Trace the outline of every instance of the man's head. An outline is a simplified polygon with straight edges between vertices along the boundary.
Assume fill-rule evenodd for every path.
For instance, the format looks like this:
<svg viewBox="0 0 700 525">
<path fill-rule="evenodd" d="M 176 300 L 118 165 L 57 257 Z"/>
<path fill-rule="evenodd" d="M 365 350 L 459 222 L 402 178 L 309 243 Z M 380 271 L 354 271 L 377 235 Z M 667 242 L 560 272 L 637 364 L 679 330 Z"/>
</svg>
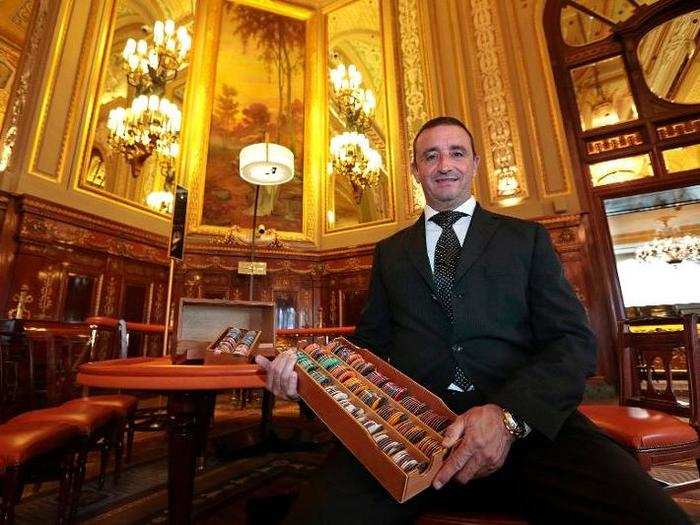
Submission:
<svg viewBox="0 0 700 525">
<path fill-rule="evenodd" d="M 415 178 L 422 186 L 428 205 L 439 211 L 455 209 L 470 197 L 472 182 L 479 163 L 479 157 L 475 153 L 472 135 L 461 121 L 452 117 L 437 117 L 425 123 L 417 133 L 413 145 L 413 154 L 412 171 Z"/>
</svg>

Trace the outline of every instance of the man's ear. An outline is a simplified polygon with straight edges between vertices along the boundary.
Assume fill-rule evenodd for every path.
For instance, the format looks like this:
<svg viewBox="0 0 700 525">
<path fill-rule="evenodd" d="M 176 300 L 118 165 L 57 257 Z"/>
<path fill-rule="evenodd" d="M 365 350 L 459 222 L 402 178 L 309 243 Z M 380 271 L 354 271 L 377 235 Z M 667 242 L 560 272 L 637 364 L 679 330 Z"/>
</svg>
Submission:
<svg viewBox="0 0 700 525">
<path fill-rule="evenodd" d="M 416 159 L 412 160 L 410 166 L 411 172 L 416 181 L 420 182 L 418 178 L 418 170 L 417 165 L 415 160 Z"/>
<path fill-rule="evenodd" d="M 474 171 L 475 173 L 478 169 L 480 163 L 480 159 L 479 155 L 474 155 L 473 159 L 474 167 Z"/>
</svg>

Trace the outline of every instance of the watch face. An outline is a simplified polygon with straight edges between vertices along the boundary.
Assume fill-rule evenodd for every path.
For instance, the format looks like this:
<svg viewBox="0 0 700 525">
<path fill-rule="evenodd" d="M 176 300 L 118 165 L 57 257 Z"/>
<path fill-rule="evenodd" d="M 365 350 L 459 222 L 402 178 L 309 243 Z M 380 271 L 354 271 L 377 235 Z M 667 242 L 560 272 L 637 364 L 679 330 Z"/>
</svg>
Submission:
<svg viewBox="0 0 700 525">
<path fill-rule="evenodd" d="M 517 421 L 514 417 L 510 412 L 503 410 L 503 419 L 504 425 L 507 431 L 517 438 L 522 436 L 523 432 L 523 427 Z"/>
</svg>

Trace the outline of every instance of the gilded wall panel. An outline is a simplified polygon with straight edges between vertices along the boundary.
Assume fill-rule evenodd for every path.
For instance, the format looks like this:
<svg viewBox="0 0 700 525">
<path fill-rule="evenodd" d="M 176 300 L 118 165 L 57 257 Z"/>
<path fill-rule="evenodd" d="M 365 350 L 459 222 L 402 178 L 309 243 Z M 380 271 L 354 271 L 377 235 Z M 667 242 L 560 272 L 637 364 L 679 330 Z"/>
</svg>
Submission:
<svg viewBox="0 0 700 525">
<path fill-rule="evenodd" d="M 417 0 L 398 0 L 398 20 L 401 55 L 400 59 L 403 79 L 405 126 L 403 130 L 405 138 L 405 159 L 412 159 L 411 147 L 413 138 L 423 123 L 428 120 L 430 113 L 429 97 L 426 79 L 426 67 L 419 23 L 419 16 Z M 420 185 L 415 178 L 404 175 L 407 207 L 406 211 L 409 216 L 419 214 L 425 205 L 425 200 Z"/>
<path fill-rule="evenodd" d="M 10 98 L 10 93 L 15 77 L 15 73 L 18 66 L 19 56 L 19 51 L 15 46 L 0 38 L 0 130 L 2 129 L 2 125 L 6 111 L 8 107 Z"/>
<path fill-rule="evenodd" d="M 483 155 L 488 174 L 490 199 L 494 202 L 502 202 L 507 199 L 523 199 L 529 195 L 527 184 L 514 103 L 514 97 L 504 56 L 504 42 L 498 14 L 492 2 L 485 0 L 472 0 L 471 4 L 476 63 L 477 95 L 480 102 L 477 106 L 482 128 L 482 138 L 485 150 Z"/>
<path fill-rule="evenodd" d="M 72 1 L 63 3 L 57 24 L 60 28 L 52 44 L 48 72 L 49 81 L 45 83 L 40 106 L 39 125 L 32 149 L 29 171 L 33 174 L 53 179 L 61 179 L 66 140 L 72 129 L 69 117 L 75 90 L 80 83 L 86 69 L 81 63 L 81 57 L 84 52 L 83 44 L 86 37 L 85 29 L 88 24 L 95 25 L 96 2 L 87 10 L 84 4 Z"/>
</svg>

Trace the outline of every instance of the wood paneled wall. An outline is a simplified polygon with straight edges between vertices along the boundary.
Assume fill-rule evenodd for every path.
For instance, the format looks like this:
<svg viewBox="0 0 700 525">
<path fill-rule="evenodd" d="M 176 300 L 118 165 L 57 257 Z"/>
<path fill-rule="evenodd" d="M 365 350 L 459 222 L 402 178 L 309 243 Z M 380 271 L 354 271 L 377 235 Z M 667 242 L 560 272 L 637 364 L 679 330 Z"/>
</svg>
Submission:
<svg viewBox="0 0 700 525">
<path fill-rule="evenodd" d="M 2 317 L 11 317 L 23 288 L 28 297 L 24 308 L 32 320 L 64 321 L 69 300 L 68 283 L 71 276 L 83 275 L 94 279 L 88 314 L 121 318 L 134 311 L 134 302 L 143 302 L 141 319 L 133 318 L 127 320 L 155 323 L 164 323 L 167 286 L 168 264 L 165 238 L 28 196 L 0 195 L 0 217 L 3 221 L 0 231 L 0 270 L 4 270 L 0 293 L 4 294 Z M 267 275 L 255 277 L 254 300 L 280 301 L 295 308 L 292 313 L 296 327 L 350 325 L 357 322 L 369 285 L 373 246 L 361 246 L 322 252 L 302 252 L 272 248 L 259 249 L 256 258 L 267 262 Z M 248 299 L 250 277 L 237 274 L 238 262 L 249 258 L 246 247 L 227 248 L 195 241 L 189 243 L 184 261 L 177 265 L 173 305 L 181 296 L 207 298 Z M 599 329 L 604 321 L 604 298 L 599 291 L 591 264 L 591 242 L 587 216 L 578 214 L 537 219 L 546 226 L 563 263 L 566 274 L 586 308 L 594 328 L 599 335 L 606 333 Z M 616 378 L 616 361 L 612 342 L 605 339 L 600 338 L 599 373 L 613 382 Z"/>
</svg>

